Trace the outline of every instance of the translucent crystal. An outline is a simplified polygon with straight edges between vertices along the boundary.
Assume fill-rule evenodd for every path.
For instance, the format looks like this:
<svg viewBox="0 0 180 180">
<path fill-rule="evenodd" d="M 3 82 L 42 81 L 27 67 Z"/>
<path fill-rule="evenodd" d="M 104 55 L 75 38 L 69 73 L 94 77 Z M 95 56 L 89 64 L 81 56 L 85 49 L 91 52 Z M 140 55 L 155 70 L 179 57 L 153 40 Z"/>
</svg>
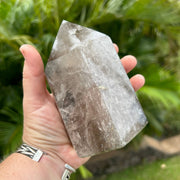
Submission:
<svg viewBox="0 0 180 180">
<path fill-rule="evenodd" d="M 120 148 L 126 145 L 131 140 L 144 128 L 147 123 L 146 118 L 132 86 L 116 52 L 111 40 L 107 35 L 88 28 L 65 21 L 63 21 L 61 25 L 52 49 L 46 68 L 46 76 L 51 89 L 55 97 L 57 106 L 72 144 L 80 157 L 85 157 Z"/>
</svg>

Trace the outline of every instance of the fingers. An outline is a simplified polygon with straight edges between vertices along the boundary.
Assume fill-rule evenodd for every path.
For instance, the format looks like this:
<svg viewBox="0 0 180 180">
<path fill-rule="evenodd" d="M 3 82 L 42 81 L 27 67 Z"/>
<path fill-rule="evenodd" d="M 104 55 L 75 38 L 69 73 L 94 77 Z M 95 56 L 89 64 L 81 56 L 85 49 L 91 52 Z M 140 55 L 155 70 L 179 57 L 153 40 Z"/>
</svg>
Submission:
<svg viewBox="0 0 180 180">
<path fill-rule="evenodd" d="M 117 44 L 113 43 L 115 44 L 113 44 L 117 53 L 119 52 L 119 48 L 118 48 Z"/>
<path fill-rule="evenodd" d="M 135 57 L 131 55 L 128 55 L 124 57 L 121 59 L 121 62 L 126 72 L 128 73 L 136 66 L 137 62 L 136 58 Z"/>
<path fill-rule="evenodd" d="M 133 56 L 129 55 L 124 57 L 121 59 L 121 62 L 123 66 L 127 73 L 129 72 L 136 66 L 137 62 L 136 58 Z M 113 44 L 117 53 L 119 52 L 119 48 L 118 47 L 115 43 Z"/>
<path fill-rule="evenodd" d="M 33 46 L 29 45 L 24 45 L 20 47 L 20 50 L 23 55 L 25 59 L 25 61 L 23 71 L 23 84 L 24 98 L 33 99 L 37 101 L 38 100 L 43 99 L 45 94 L 46 94 L 46 88 L 44 72 L 44 66 L 40 55 L 36 49 Z"/>
<path fill-rule="evenodd" d="M 124 68 L 127 73 L 129 72 L 136 66 L 137 62 L 136 58 L 134 56 L 130 55 L 126 56 L 121 59 L 121 62 Z M 134 76 L 130 79 L 130 81 L 135 91 L 139 90 L 145 83 L 145 79 L 142 75 L 138 74 Z"/>
<path fill-rule="evenodd" d="M 143 76 L 139 74 L 138 74 L 134 76 L 130 79 L 130 81 L 135 91 L 139 90 L 145 83 L 145 79 L 144 76 Z"/>
</svg>

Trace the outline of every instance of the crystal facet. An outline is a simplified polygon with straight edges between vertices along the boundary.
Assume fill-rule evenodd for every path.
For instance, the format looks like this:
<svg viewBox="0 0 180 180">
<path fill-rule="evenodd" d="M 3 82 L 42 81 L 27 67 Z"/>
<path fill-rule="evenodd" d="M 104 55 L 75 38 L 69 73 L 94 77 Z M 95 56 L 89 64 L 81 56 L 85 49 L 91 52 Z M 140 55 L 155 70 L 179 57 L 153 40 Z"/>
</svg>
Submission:
<svg viewBox="0 0 180 180">
<path fill-rule="evenodd" d="M 120 148 L 126 145 L 131 140 L 144 128 L 147 123 L 146 118 L 132 86 L 116 52 L 111 40 L 107 35 L 88 28 L 65 21 L 63 21 L 61 25 L 55 41 L 45 70 L 48 82 L 55 97 L 57 106 L 63 120 L 66 129 L 73 146 L 80 157 L 85 157 Z"/>
</svg>

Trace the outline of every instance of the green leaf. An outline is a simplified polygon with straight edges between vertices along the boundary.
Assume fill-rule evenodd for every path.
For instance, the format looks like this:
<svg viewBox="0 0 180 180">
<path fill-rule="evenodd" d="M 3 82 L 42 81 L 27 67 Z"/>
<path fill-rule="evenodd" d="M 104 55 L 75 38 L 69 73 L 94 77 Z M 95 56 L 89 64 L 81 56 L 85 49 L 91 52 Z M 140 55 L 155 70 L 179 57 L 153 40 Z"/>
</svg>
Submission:
<svg viewBox="0 0 180 180">
<path fill-rule="evenodd" d="M 84 166 L 80 166 L 79 169 L 80 172 L 83 178 L 87 178 L 92 177 L 92 173 L 86 168 Z"/>
</svg>

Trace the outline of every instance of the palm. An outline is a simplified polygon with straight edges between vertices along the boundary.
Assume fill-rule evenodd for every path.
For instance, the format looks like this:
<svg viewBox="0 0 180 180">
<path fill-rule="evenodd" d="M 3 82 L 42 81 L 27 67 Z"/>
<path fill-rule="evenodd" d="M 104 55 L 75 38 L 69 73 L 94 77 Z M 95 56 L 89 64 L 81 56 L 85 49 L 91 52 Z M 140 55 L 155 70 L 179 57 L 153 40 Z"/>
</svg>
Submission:
<svg viewBox="0 0 180 180">
<path fill-rule="evenodd" d="M 56 108 L 54 98 L 47 91 L 47 94 L 43 101 L 44 102 L 38 102 L 36 105 L 36 102 L 29 100 L 24 99 L 24 109 L 25 113 L 24 115 L 26 120 L 24 124 L 24 134 L 23 139 L 26 143 L 34 145 L 38 144 L 38 147 L 48 153 L 55 157 L 59 157 L 64 161 L 67 163 L 72 164 L 74 168 L 75 167 L 77 168 L 86 161 L 87 161 L 87 158 L 79 158 L 76 153 L 74 149 L 72 147 L 68 137 L 61 118 Z"/>
<path fill-rule="evenodd" d="M 43 64 L 40 56 L 38 52 L 32 46 L 26 45 L 20 49 L 24 56 L 25 60 L 23 75 L 23 83 L 24 97 L 23 101 L 24 115 L 24 127 L 23 138 L 24 142 L 39 148 L 51 156 L 56 159 L 59 158 L 76 168 L 77 168 L 88 160 L 88 158 L 79 158 L 72 146 L 67 134 L 61 117 L 56 107 L 54 97 L 47 91 L 46 86 L 44 72 Z M 121 61 L 127 73 L 136 66 L 136 59 L 131 56 L 127 56 L 121 60 Z M 137 90 L 144 85 L 144 78 L 140 75 L 136 75 L 130 79 L 131 83 L 135 90 Z M 115 45 L 115 47 L 118 52 L 118 49 Z"/>
</svg>

